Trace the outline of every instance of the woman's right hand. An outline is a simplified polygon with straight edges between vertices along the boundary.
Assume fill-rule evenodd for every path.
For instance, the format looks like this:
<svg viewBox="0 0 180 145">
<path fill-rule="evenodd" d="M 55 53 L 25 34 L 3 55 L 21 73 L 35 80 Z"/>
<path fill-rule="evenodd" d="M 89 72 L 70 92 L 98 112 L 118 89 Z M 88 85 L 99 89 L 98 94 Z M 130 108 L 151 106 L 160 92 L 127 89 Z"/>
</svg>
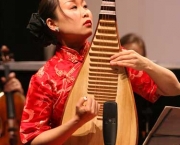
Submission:
<svg viewBox="0 0 180 145">
<path fill-rule="evenodd" d="M 76 106 L 76 117 L 78 117 L 78 120 L 83 124 L 84 124 L 95 117 L 95 115 L 96 117 L 100 108 L 100 104 L 98 104 L 98 102 L 92 97 L 81 97 Z"/>
</svg>

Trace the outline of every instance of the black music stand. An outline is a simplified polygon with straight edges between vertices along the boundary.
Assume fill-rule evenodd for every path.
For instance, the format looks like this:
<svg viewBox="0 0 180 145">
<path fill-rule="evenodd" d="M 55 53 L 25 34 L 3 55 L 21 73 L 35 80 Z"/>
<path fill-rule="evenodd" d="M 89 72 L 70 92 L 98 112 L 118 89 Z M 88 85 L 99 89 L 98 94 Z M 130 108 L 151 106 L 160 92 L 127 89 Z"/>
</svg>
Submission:
<svg viewBox="0 0 180 145">
<path fill-rule="evenodd" d="M 143 144 L 144 145 L 180 145 L 180 107 L 165 106 L 164 110 L 162 112 L 159 117 L 154 126 L 148 135 L 146 139 Z"/>
</svg>

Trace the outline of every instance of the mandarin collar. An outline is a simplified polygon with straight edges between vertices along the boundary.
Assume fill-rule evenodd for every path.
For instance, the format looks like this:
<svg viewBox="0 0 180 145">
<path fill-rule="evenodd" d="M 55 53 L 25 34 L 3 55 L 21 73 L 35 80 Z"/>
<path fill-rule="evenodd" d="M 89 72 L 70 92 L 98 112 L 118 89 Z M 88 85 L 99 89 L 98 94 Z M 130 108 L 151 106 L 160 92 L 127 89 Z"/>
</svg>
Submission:
<svg viewBox="0 0 180 145">
<path fill-rule="evenodd" d="M 80 51 L 80 53 L 73 49 L 66 46 L 58 45 L 57 48 L 56 55 L 60 55 L 64 58 L 63 59 L 71 61 L 72 63 L 83 62 L 84 58 L 86 55 L 89 49 L 90 44 L 88 43 L 90 42 L 85 42 L 85 44 Z"/>
</svg>

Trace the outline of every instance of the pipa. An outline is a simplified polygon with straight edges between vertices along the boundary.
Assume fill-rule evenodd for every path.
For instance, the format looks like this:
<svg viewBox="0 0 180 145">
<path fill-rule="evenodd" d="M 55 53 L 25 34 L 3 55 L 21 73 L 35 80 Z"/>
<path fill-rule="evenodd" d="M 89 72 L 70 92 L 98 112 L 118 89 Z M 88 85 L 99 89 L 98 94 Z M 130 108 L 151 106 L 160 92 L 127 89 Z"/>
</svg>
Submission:
<svg viewBox="0 0 180 145">
<path fill-rule="evenodd" d="M 102 0 L 101 9 L 97 25 L 91 44 L 90 49 L 86 57 L 82 67 L 80 71 L 76 81 L 68 97 L 62 121 L 62 123 L 67 122 L 74 114 L 73 110 L 79 98 L 84 96 L 93 95 L 96 100 L 101 104 L 101 108 L 99 113 L 97 117 L 87 123 L 77 130 L 67 141 L 64 145 L 104 145 L 103 141 L 102 122 L 103 103 L 107 101 L 115 101 L 118 105 L 118 124 L 116 145 L 136 145 L 137 143 L 138 132 L 136 107 L 132 89 L 126 70 L 127 69 L 123 67 L 119 68 L 110 66 L 110 56 L 121 51 L 117 26 L 115 7 L 115 0 Z"/>
</svg>

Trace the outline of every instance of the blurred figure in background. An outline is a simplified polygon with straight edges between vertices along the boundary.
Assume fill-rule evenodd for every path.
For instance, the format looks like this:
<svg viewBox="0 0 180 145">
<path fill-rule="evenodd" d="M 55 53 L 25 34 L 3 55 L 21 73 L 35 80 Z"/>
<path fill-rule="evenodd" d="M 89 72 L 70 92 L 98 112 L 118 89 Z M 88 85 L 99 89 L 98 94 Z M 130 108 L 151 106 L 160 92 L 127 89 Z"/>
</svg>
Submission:
<svg viewBox="0 0 180 145">
<path fill-rule="evenodd" d="M 120 41 L 122 46 L 127 49 L 129 50 L 133 50 L 135 51 L 141 55 L 145 57 L 146 57 L 146 48 L 144 40 L 139 36 L 137 34 L 133 33 L 129 33 L 125 35 L 120 39 Z"/>
<path fill-rule="evenodd" d="M 142 145 L 143 142 L 149 132 L 151 127 L 150 126 L 150 119 L 152 116 L 152 111 L 150 107 L 152 104 L 139 95 L 135 93 L 134 94 L 134 95 L 136 103 L 138 118 L 139 125 L 138 123 L 139 129 L 139 138 L 138 145 Z M 134 33 L 129 33 L 125 35 L 120 39 L 121 44 L 125 49 L 132 50 L 136 51 L 136 52 L 145 57 L 146 57 L 146 48 L 144 40 L 141 37 Z"/>
<path fill-rule="evenodd" d="M 0 88 L 4 91 L 7 92 L 11 92 L 16 90 L 23 94 L 24 94 L 24 92 L 21 82 L 16 78 L 16 74 L 14 72 L 10 72 L 8 78 L 6 78 L 2 76 L 1 77 L 1 81 L 3 84 L 3 88 Z M 14 61 L 14 56 L 13 54 L 9 49 L 7 45 L 2 45 L 0 51 L 0 56 L 1 64 L 3 65 L 4 63 Z"/>
<path fill-rule="evenodd" d="M 11 144 L 12 142 L 18 145 L 21 145 L 19 134 L 19 123 L 21 118 L 22 112 L 24 105 L 25 99 L 24 95 L 24 91 L 21 82 L 16 78 L 16 74 L 14 72 L 10 72 L 6 77 L 2 75 L 0 78 L 0 82 L 1 86 L 0 87 L 0 144 L 3 145 Z M 13 54 L 12 53 L 11 54 L 9 49 L 6 45 L 2 45 L 1 50 L 0 48 L 1 64 L 4 66 L 6 62 L 10 61 L 14 61 L 13 57 L 12 59 Z M 4 72 L 5 74 L 10 71 L 9 69 L 4 67 Z M 10 96 L 9 101 L 7 95 L 11 95 Z M 13 98 L 12 101 L 10 98 Z M 7 66 L 9 65 L 7 64 L 6 64 Z"/>
</svg>

